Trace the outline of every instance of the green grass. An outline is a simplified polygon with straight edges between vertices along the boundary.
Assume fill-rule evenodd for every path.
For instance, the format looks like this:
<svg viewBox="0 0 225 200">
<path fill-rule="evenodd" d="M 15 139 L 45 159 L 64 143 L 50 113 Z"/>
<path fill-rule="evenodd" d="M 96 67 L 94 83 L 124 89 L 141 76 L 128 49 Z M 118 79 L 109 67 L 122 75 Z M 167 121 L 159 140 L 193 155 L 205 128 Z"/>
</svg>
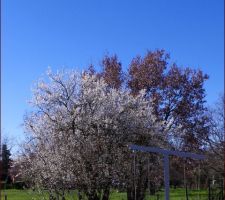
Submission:
<svg viewBox="0 0 225 200">
<path fill-rule="evenodd" d="M 43 199 L 42 196 L 43 195 L 38 195 L 37 193 L 30 190 L 22 190 L 10 189 L 8 190 L 2 191 L 2 197 L 4 197 L 4 194 L 7 194 L 7 200 L 39 200 Z M 205 190 L 199 190 L 201 191 L 195 190 L 189 190 L 189 200 L 207 200 L 207 191 Z M 171 189 L 170 192 L 170 199 L 173 200 L 186 200 L 185 197 L 185 190 L 183 189 L 175 189 L 177 190 Z M 126 200 L 126 193 L 113 192 L 110 196 L 110 200 Z M 69 195 L 68 193 L 66 196 L 66 200 L 77 200 L 75 191 L 71 191 Z M 149 196 L 147 194 L 145 200 L 157 200 L 157 195 L 153 196 Z M 159 200 L 164 200 L 164 192 L 162 191 L 157 193 L 159 198 Z M 47 197 L 47 195 L 45 192 L 45 196 Z M 2 198 L 3 200 L 5 199 L 3 198 Z M 45 199 L 48 200 L 48 198 Z"/>
<path fill-rule="evenodd" d="M 207 200 L 208 198 L 208 192 L 205 190 L 188 190 L 188 194 L 189 200 Z M 186 200 L 185 191 L 184 189 L 170 189 L 170 199 L 173 200 Z M 146 200 L 157 200 L 157 195 L 158 195 L 160 200 L 164 200 L 164 191 L 160 191 L 162 192 L 157 192 L 156 195 L 152 196 L 146 198 Z"/>
</svg>

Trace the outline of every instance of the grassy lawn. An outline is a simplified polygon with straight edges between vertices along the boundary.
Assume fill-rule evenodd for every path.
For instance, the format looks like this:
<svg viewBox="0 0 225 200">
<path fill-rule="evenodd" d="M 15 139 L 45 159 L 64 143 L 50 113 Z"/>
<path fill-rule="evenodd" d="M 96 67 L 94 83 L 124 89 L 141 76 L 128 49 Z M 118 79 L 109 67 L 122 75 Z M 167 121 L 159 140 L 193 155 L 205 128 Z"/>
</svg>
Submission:
<svg viewBox="0 0 225 200">
<path fill-rule="evenodd" d="M 24 190 L 8 189 L 10 190 L 5 190 L 5 194 L 7 194 L 7 200 L 39 200 L 43 199 L 42 196 L 35 193 L 30 190 Z M 198 191 L 196 190 L 193 190 L 189 191 L 189 200 L 207 200 L 207 191 L 205 190 Z M 183 189 L 175 189 L 177 190 L 171 189 L 170 194 L 170 199 L 173 200 L 186 200 L 185 197 L 185 190 Z M 126 193 L 123 193 L 113 192 L 110 197 L 110 200 L 126 200 Z M 145 200 L 163 200 L 164 198 L 164 192 L 162 191 L 160 192 L 158 192 L 157 195 L 153 196 L 149 196 L 147 194 Z M 66 200 L 77 200 L 75 191 L 71 191 L 69 195 L 68 193 L 66 196 Z M 2 197 L 4 197 L 4 192 L 2 192 Z M 45 196 L 47 197 L 46 193 Z M 3 200 L 5 199 L 3 198 L 2 198 Z M 49 198 L 44 198 L 47 199 Z M 157 196 L 158 194 L 158 198 Z"/>
<path fill-rule="evenodd" d="M 188 190 L 188 199 L 191 200 L 208 200 L 208 194 L 207 190 Z M 170 199 L 173 200 L 186 200 L 185 191 L 185 189 L 170 189 Z M 157 195 L 153 196 L 147 197 L 146 200 L 157 200 L 157 196 L 158 194 L 159 200 L 164 200 L 164 192 L 162 191 L 157 193 Z"/>
</svg>

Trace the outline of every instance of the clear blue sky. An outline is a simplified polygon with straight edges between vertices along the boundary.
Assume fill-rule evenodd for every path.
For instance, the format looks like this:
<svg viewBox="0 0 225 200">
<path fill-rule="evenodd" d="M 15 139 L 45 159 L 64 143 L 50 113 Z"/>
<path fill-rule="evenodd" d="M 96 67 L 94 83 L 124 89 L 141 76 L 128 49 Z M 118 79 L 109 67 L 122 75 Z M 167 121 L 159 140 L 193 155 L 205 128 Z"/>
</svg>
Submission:
<svg viewBox="0 0 225 200">
<path fill-rule="evenodd" d="M 200 68 L 205 72 L 209 74 L 210 78 L 205 85 L 207 96 L 206 101 L 211 105 L 216 101 L 218 94 L 223 92 L 224 60 L 224 22 L 223 11 L 224 5 L 223 0 L 100 0 L 2 0 L 2 107 L 2 133 L 18 139 L 22 137 L 23 131 L 21 125 L 25 111 L 30 109 L 27 103 L 31 95 L 30 87 L 46 70 L 49 65 L 55 70 L 63 67 L 83 69 L 90 63 L 98 64 L 103 55 L 107 52 L 111 54 L 116 53 L 122 62 L 125 69 L 132 58 L 138 54 L 143 55 L 147 49 L 153 50 L 157 48 L 163 48 L 171 54 L 171 59 L 182 66 L 190 66 L 194 68 Z"/>
</svg>

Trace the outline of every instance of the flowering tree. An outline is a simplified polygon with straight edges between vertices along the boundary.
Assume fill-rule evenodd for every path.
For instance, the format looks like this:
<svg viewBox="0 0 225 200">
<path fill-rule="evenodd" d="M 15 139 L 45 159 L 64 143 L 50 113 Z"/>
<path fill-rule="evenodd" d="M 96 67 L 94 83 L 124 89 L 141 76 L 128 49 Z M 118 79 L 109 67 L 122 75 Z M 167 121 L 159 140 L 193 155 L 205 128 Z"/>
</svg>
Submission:
<svg viewBox="0 0 225 200">
<path fill-rule="evenodd" d="M 71 188 L 78 188 L 80 192 L 80 197 L 83 194 L 91 200 L 96 200 L 100 199 L 104 200 L 109 199 L 110 187 L 121 184 L 128 188 L 130 179 L 126 179 L 131 173 L 130 161 L 132 157 L 127 145 L 132 143 L 148 145 L 159 138 L 154 136 L 158 128 L 156 123 L 156 119 L 152 113 L 151 102 L 145 99 L 145 91 L 141 90 L 139 94 L 135 96 L 130 95 L 129 91 L 117 88 L 110 88 L 104 80 L 95 75 L 84 74 L 80 74 L 74 71 L 60 72 L 54 74 L 49 70 L 48 75 L 50 82 L 39 81 L 33 93 L 33 98 L 31 103 L 35 109 L 25 117 L 24 124 L 26 131 L 30 136 L 30 141 L 24 147 L 24 154 L 22 158 L 24 164 L 23 173 L 25 177 L 32 177 L 34 184 L 40 188 L 47 188 L 52 195 L 56 194 L 64 196 L 65 191 Z"/>
</svg>

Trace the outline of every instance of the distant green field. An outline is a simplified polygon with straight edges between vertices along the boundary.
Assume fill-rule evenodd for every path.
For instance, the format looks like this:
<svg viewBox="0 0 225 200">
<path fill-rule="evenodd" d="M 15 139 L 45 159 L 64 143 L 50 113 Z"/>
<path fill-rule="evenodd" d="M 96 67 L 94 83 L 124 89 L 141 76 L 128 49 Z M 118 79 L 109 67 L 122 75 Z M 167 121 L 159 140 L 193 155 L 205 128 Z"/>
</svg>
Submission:
<svg viewBox="0 0 225 200">
<path fill-rule="evenodd" d="M 22 190 L 10 189 L 8 190 L 2 191 L 2 200 L 4 200 L 4 194 L 8 195 L 7 196 L 7 200 L 40 200 L 44 199 L 43 195 L 39 195 L 36 193 L 30 190 Z M 207 192 L 206 190 L 202 190 L 200 191 L 196 190 L 193 190 L 189 191 L 189 200 L 206 200 L 208 199 Z M 173 200 L 186 200 L 185 195 L 185 190 L 183 189 L 171 189 L 170 194 L 170 199 Z M 110 197 L 110 200 L 126 200 L 126 193 L 113 192 Z M 164 195 L 163 191 L 159 192 L 158 191 L 158 195 L 150 196 L 146 195 L 146 200 L 162 200 L 164 199 Z M 78 200 L 77 196 L 75 191 L 71 191 L 70 194 L 66 194 L 66 200 Z M 48 199 L 46 194 L 45 193 L 46 200 Z"/>
</svg>

